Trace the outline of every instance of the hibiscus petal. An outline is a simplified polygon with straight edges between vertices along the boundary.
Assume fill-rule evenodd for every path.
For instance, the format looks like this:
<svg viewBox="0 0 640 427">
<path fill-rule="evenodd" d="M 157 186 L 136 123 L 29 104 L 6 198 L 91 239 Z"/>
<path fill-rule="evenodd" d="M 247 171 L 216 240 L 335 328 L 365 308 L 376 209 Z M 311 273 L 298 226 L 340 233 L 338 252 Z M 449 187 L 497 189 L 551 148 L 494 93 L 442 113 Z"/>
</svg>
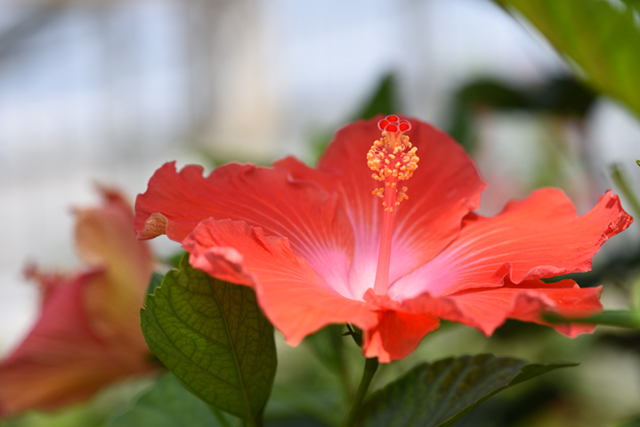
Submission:
<svg viewBox="0 0 640 427">
<path fill-rule="evenodd" d="M 261 227 L 266 235 L 287 237 L 295 253 L 304 257 L 314 269 L 338 292 L 344 295 L 351 295 L 348 285 L 348 270 L 353 250 L 353 232 L 345 216 L 337 207 L 337 196 L 329 194 L 317 184 L 293 178 L 285 169 L 256 167 L 251 165 L 230 164 L 216 168 L 206 179 L 202 175 L 202 168 L 188 165 L 179 172 L 175 171 L 175 163 L 167 163 L 156 172 L 149 182 L 148 191 L 137 197 L 135 226 L 140 238 L 152 238 L 164 231 L 170 239 L 182 242 L 199 222 L 208 218 L 242 221 L 253 227 Z"/>
<path fill-rule="evenodd" d="M 391 259 L 390 281 L 394 281 L 431 259 L 456 237 L 460 229 L 462 218 L 478 206 L 480 195 L 485 185 L 480 179 L 472 162 L 460 146 L 446 134 L 423 122 L 411 119 L 412 129 L 407 133 L 420 158 L 418 168 L 407 183 L 409 199 L 400 204 L 396 210 L 395 225 Z M 366 155 L 374 141 L 381 137 L 375 120 L 361 121 L 347 126 L 339 131 L 318 164 L 318 169 L 313 169 L 290 157 L 276 163 L 275 167 L 286 169 L 297 178 L 317 183 L 328 191 L 339 194 L 355 233 L 356 245 L 349 279 L 355 296 L 359 299 L 374 282 L 379 247 L 383 209 L 380 199 L 372 195 L 372 191 L 381 185 L 371 177 L 372 172 L 367 165 Z"/>
<path fill-rule="evenodd" d="M 109 341 L 112 348 L 120 347 L 123 354 L 135 349 L 139 353 L 148 353 L 141 331 L 137 329 L 132 330 L 131 325 L 139 324 L 139 313 L 153 268 L 153 259 L 147 244 L 136 239 L 136 234 L 133 228 L 133 211 L 130 205 L 117 191 L 104 187 L 99 187 L 106 202 L 102 206 L 91 208 L 75 209 L 76 220 L 75 241 L 78 254 L 88 266 L 103 269 L 104 274 L 94 279 L 97 285 L 87 288 L 85 299 L 86 308 L 93 330 Z"/>
<path fill-rule="evenodd" d="M 0 364 L 0 416 L 8 416 L 29 408 L 52 409 L 87 398 L 107 383 L 149 369 L 145 359 L 125 362 L 120 354 L 115 354 L 109 346 L 91 330 L 84 304 L 86 289 L 96 285 L 95 281 L 103 275 L 102 271 L 95 270 L 75 276 L 57 285 L 48 296 L 39 319 L 24 341 Z"/>
<path fill-rule="evenodd" d="M 307 335 L 330 323 L 352 323 L 363 329 L 371 328 L 377 320 L 377 316 L 365 303 L 340 296 L 314 271 L 306 261 L 293 252 L 287 239 L 279 236 L 266 236 L 260 227 L 252 227 L 241 221 L 207 219 L 200 223 L 184 241 L 183 248 L 190 253 L 191 265 L 219 279 L 252 286 L 256 292 L 259 303 L 266 316 L 285 337 L 289 344 L 296 345 Z"/>
<path fill-rule="evenodd" d="M 415 313 L 431 314 L 443 319 L 461 323 L 477 328 L 487 335 L 490 335 L 509 318 L 552 326 L 559 332 L 571 337 L 587 332 L 592 332 L 596 325 L 579 323 L 561 324 L 549 324 L 543 320 L 542 313 L 553 313 L 569 318 L 587 317 L 602 311 L 602 306 L 599 300 L 601 288 L 580 288 L 574 281 L 566 279 L 556 283 L 548 284 L 538 280 L 526 281 L 516 285 L 510 283 L 507 287 L 474 289 L 451 295 L 438 297 L 425 294 L 400 304 L 399 310 Z"/>
<path fill-rule="evenodd" d="M 90 272 L 70 275 L 41 273 L 33 266 L 28 268 L 27 276 L 39 282 L 42 298 L 42 312 L 35 325 L 24 340 L 0 365 L 0 415 L 9 415 L 29 408 L 54 409 L 70 403 L 83 400 L 111 382 L 157 368 L 149 362 L 150 354 L 139 327 L 139 311 L 152 270 L 153 260 L 145 242 L 136 241 L 133 225 L 133 212 L 124 199 L 113 190 L 101 188 L 105 201 L 104 205 L 97 208 L 76 210 L 76 244 L 81 257 L 89 266 Z"/>
<path fill-rule="evenodd" d="M 627 228 L 634 221 L 621 207 L 618 197 L 609 191 L 601 197 L 596 207 L 582 217 L 578 217 L 572 204 L 561 190 L 547 188 L 536 191 L 524 200 L 509 203 L 501 213 L 491 218 L 469 215 L 458 238 L 435 258 L 417 270 L 399 280 L 390 287 L 390 295 L 397 299 L 407 299 L 426 292 L 436 295 L 447 295 L 467 289 L 502 285 L 504 277 L 515 283 L 569 273 L 590 271 L 593 256 L 607 239 Z"/>
<path fill-rule="evenodd" d="M 378 315 L 378 323 L 372 328 L 365 330 L 363 346 L 363 352 L 366 357 L 378 357 L 379 362 L 386 363 L 404 358 L 410 354 L 427 334 L 438 329 L 440 324 L 438 319 L 430 315 L 420 314 L 391 310 L 379 310 Z"/>
</svg>

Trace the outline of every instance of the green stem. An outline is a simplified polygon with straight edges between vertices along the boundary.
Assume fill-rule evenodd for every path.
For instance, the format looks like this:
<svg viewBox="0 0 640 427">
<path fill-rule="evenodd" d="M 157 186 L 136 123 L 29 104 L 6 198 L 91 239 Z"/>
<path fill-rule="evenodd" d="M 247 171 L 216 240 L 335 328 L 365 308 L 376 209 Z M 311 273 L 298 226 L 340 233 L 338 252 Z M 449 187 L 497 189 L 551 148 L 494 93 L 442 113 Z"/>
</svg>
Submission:
<svg viewBox="0 0 640 427">
<path fill-rule="evenodd" d="M 370 384 L 377 369 L 379 364 L 377 358 L 367 358 L 365 364 L 363 374 L 349 413 L 347 417 L 340 427 L 351 427 L 361 406 Z"/>
</svg>

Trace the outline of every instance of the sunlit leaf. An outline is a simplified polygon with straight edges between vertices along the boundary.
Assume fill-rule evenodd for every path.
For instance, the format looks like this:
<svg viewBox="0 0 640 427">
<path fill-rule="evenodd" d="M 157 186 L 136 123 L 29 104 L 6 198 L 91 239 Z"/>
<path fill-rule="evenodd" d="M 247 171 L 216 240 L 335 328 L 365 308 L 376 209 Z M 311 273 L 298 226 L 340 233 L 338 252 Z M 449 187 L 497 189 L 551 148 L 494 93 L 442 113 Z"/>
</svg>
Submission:
<svg viewBox="0 0 640 427">
<path fill-rule="evenodd" d="M 494 0 L 509 11 L 522 16 L 537 28 L 568 61 L 595 89 L 624 103 L 640 117 L 640 75 L 638 71 L 640 67 L 640 27 L 636 0 L 627 0 L 620 2 L 597 0 Z"/>
<path fill-rule="evenodd" d="M 251 426 L 261 415 L 271 389 L 276 369 L 276 352 L 272 326 L 263 316 L 256 302 L 255 294 L 251 288 L 215 280 L 190 266 L 186 255 L 182 260 L 178 270 L 172 270 L 166 274 L 161 286 L 153 294 L 147 296 L 145 307 L 141 312 L 143 332 L 150 348 L 188 390 L 212 406 L 244 419 Z"/>
<path fill-rule="evenodd" d="M 438 427 L 451 426 L 468 412 L 487 398 L 504 389 L 555 369 L 576 365 L 568 363 L 529 364 L 525 361 L 508 357 L 498 357 L 488 354 L 443 359 L 430 364 L 426 363 L 416 366 L 401 378 L 373 394 L 361 409 L 355 425 L 370 427 L 394 426 L 399 427 Z"/>
</svg>

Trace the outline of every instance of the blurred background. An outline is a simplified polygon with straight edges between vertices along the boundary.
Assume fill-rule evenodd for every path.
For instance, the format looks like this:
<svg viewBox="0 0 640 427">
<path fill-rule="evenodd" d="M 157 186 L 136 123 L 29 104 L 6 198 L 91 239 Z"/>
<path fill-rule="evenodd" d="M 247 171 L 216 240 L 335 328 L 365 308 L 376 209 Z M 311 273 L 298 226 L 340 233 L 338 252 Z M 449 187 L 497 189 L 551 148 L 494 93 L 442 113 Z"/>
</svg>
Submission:
<svg viewBox="0 0 640 427">
<path fill-rule="evenodd" d="M 28 284 L 21 273 L 28 260 L 63 269 L 77 265 L 72 243 L 73 221 L 70 208 L 95 202 L 95 182 L 121 187 L 131 199 L 145 190 L 148 178 L 165 161 L 203 164 L 208 170 L 230 160 L 263 164 L 291 153 L 312 164 L 333 132 L 347 122 L 376 113 L 400 112 L 425 120 L 451 133 L 473 155 L 488 186 L 481 213 L 494 214 L 511 198 L 524 196 L 535 187 L 554 185 L 566 190 L 581 214 L 589 210 L 608 187 L 621 191 L 612 176 L 614 164 L 634 192 L 639 185 L 640 127 L 638 120 L 623 107 L 580 83 L 565 61 L 533 27 L 487 0 L 370 0 L 306 2 L 287 0 L 7 0 L 0 1 L 0 332 L 0 354 L 4 354 L 25 335 L 38 312 L 37 288 Z M 538 399 L 517 396 L 540 410 L 535 416 L 493 425 L 607 425 L 640 412 L 640 341 L 637 333 L 599 327 L 599 334 L 572 341 L 536 328 L 524 329 L 517 323 L 488 340 L 470 329 L 449 327 L 430 338 L 405 366 L 420 359 L 490 350 L 543 362 L 561 358 L 584 363 L 575 373 L 558 375 L 565 382 L 540 384 L 532 389 Z M 628 287 L 637 274 L 639 235 L 637 224 L 608 244 L 595 260 L 596 272 L 584 278 L 587 285 L 606 284 L 602 302 L 610 309 L 629 308 Z M 163 238 L 153 242 L 158 255 L 169 255 L 179 248 Z M 526 343 L 508 337 L 517 329 L 540 340 Z M 627 199 L 622 202 L 633 215 Z"/>
</svg>

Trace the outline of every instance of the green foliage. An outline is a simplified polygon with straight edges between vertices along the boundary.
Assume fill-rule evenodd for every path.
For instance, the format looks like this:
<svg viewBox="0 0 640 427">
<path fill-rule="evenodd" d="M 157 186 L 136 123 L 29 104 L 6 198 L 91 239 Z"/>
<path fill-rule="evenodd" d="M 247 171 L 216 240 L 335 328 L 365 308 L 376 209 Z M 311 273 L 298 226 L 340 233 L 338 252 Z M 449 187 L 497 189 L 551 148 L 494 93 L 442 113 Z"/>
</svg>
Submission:
<svg viewBox="0 0 640 427">
<path fill-rule="evenodd" d="M 507 357 L 498 357 L 488 354 L 444 359 L 431 364 L 425 363 L 416 366 L 399 379 L 373 394 L 361 409 L 355 425 L 364 427 L 385 426 L 407 427 L 411 426 L 430 427 L 437 427 L 451 426 L 480 403 L 501 390 L 555 369 L 576 365 L 567 363 L 537 364 L 528 364 L 523 360 Z"/>
<path fill-rule="evenodd" d="M 161 261 L 163 262 L 169 266 L 173 268 L 179 268 L 180 264 L 181 261 L 185 254 L 185 251 L 181 250 L 180 250 L 164 259 Z"/>
<path fill-rule="evenodd" d="M 619 100 L 626 105 L 640 117 L 640 93 L 637 89 L 640 85 L 640 50 L 640 28 L 637 22 L 638 0 L 627 0 L 623 3 L 601 0 L 494 0 L 509 11 L 522 15 L 542 33 L 560 53 L 564 55 L 572 66 L 598 91 Z"/>
<path fill-rule="evenodd" d="M 0 419 L 0 426 L 5 427 L 105 427 L 112 416 L 133 404 L 142 391 L 149 387 L 150 382 L 149 378 L 143 377 L 128 380 L 106 387 L 95 396 L 87 401 L 69 405 L 54 411 L 47 411 L 29 410 L 14 417 Z"/>
<path fill-rule="evenodd" d="M 141 311 L 143 333 L 150 348 L 188 390 L 213 407 L 242 418 L 248 425 L 260 425 L 262 413 L 271 389 L 276 370 L 276 352 L 272 326 L 263 316 L 257 304 L 254 292 L 249 287 L 231 284 L 214 279 L 190 266 L 186 255 L 182 260 L 178 270 L 172 270 L 166 274 L 161 286 L 153 294 L 147 296 L 145 306 Z"/>
<path fill-rule="evenodd" d="M 160 273 L 156 272 L 153 272 L 148 285 L 147 289 L 146 294 L 153 294 L 156 288 L 158 288 L 161 284 L 164 276 Z"/>
<path fill-rule="evenodd" d="M 595 96 L 593 92 L 583 85 L 568 77 L 557 77 L 549 79 L 541 84 L 526 86 L 514 86 L 507 82 L 495 79 L 482 78 L 471 81 L 457 89 L 453 97 L 450 123 L 448 129 L 448 133 L 465 148 L 466 152 L 473 153 L 476 145 L 474 123 L 474 117 L 478 109 L 488 109 L 502 112 L 523 111 L 533 113 L 543 112 L 548 114 L 567 115 L 574 117 L 583 118 L 595 100 Z"/>
<path fill-rule="evenodd" d="M 306 337 L 304 341 L 312 350 L 316 354 L 320 361 L 333 371 L 339 371 L 344 358 L 344 345 L 345 337 L 342 335 L 345 330 L 344 325 L 330 325 L 317 332 Z"/>
<path fill-rule="evenodd" d="M 348 373 L 348 369 L 345 351 L 345 340 L 350 338 L 343 335 L 345 329 L 343 325 L 330 325 L 317 332 L 306 337 L 304 341 L 310 348 L 318 358 L 328 369 L 337 374 L 341 381 L 343 388 L 347 395 L 350 395 L 351 389 Z"/>
<path fill-rule="evenodd" d="M 138 400 L 130 410 L 113 418 L 106 426 L 111 427 L 134 427 L 143 426 L 166 427 L 179 427 L 183 426 L 198 427 L 218 427 L 222 425 L 206 404 L 185 389 L 172 373 L 166 373 L 153 384 Z"/>
<path fill-rule="evenodd" d="M 640 416 L 639 416 L 635 418 L 627 421 L 620 424 L 618 424 L 614 427 L 640 427 Z"/>
</svg>

